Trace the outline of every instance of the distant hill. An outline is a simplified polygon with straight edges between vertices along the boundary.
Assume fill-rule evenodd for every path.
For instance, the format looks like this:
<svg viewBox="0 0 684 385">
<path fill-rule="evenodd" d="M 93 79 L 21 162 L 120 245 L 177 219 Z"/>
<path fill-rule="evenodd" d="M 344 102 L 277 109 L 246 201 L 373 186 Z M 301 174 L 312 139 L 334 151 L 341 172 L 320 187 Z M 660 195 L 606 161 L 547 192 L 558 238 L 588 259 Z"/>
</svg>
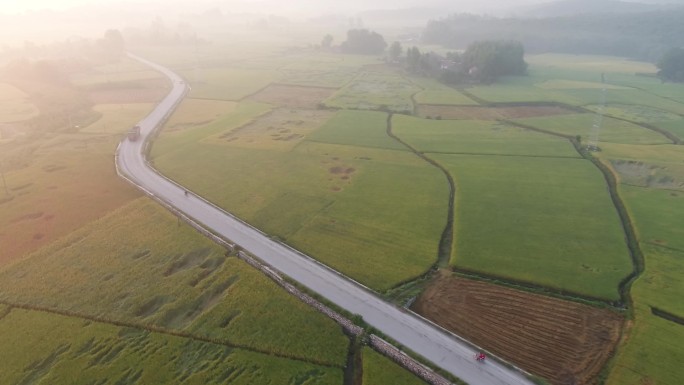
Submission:
<svg viewBox="0 0 684 385">
<path fill-rule="evenodd" d="M 520 18 L 498 18 L 461 14 L 430 21 L 423 32 L 422 38 L 424 42 L 458 49 L 462 49 L 472 42 L 480 40 L 511 39 L 519 40 L 524 44 L 526 52 L 541 53 L 549 52 L 577 54 L 596 54 L 620 56 L 643 60 L 656 61 L 667 49 L 684 45 L 684 6 L 671 6 L 666 10 L 660 10 L 644 12 L 578 14 L 570 16 L 536 18 L 532 17 Z"/>
<path fill-rule="evenodd" d="M 583 14 L 599 14 L 632 13 L 655 11 L 673 8 L 671 5 L 652 3 L 648 4 L 639 2 L 629 2 L 617 0 L 560 0 L 531 6 L 521 7 L 513 13 L 518 16 L 533 17 L 548 17 L 571 16 Z"/>
</svg>

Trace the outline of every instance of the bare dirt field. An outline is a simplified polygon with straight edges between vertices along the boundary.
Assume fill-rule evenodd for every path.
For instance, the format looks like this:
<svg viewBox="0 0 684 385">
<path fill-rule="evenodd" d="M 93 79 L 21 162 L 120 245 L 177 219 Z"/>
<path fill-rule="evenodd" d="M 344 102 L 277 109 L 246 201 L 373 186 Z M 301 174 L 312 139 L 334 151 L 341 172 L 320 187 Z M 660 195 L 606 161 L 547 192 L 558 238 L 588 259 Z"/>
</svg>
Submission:
<svg viewBox="0 0 684 385">
<path fill-rule="evenodd" d="M 623 318 L 612 311 L 589 306 L 444 274 L 426 289 L 412 307 L 414 311 L 532 373 L 545 378 L 558 385 L 575 385 L 592 384 L 612 352 L 619 338 Z"/>
<path fill-rule="evenodd" d="M 137 103 L 151 103 L 159 101 L 168 93 L 169 87 L 168 83 L 162 79 L 150 79 L 136 82 L 136 87 L 100 87 L 92 89 L 88 92 L 89 99 L 95 104 Z"/>
<path fill-rule="evenodd" d="M 420 116 L 425 117 L 448 119 L 477 120 L 521 119 L 534 117 L 573 114 L 574 112 L 565 108 L 556 106 L 522 106 L 500 107 L 468 106 L 418 105 L 418 112 Z"/>
<path fill-rule="evenodd" d="M 272 104 L 277 106 L 293 108 L 313 109 L 317 108 L 318 104 L 332 95 L 337 90 L 333 88 L 313 87 L 296 86 L 288 85 L 272 84 L 249 98 L 250 100 Z"/>
</svg>

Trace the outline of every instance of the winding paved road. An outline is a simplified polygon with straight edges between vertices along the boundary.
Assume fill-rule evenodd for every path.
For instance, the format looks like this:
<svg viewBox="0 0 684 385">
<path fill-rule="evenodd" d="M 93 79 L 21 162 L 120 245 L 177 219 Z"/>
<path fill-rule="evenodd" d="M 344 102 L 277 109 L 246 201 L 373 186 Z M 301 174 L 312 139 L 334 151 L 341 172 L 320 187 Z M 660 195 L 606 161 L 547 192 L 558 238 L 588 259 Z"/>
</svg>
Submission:
<svg viewBox="0 0 684 385">
<path fill-rule="evenodd" d="M 145 140 L 185 96 L 186 86 L 180 77 L 168 69 L 131 54 L 135 58 L 167 76 L 173 84 L 172 90 L 140 124 L 141 130 L 141 139 L 134 142 L 124 140 L 119 147 L 116 158 L 119 170 L 135 183 L 197 221 L 208 229 L 232 241 L 279 271 L 350 312 L 361 315 L 366 322 L 413 351 L 425 357 L 440 367 L 472 385 L 532 385 L 531 381 L 518 372 L 491 360 L 484 364 L 474 361 L 475 350 L 450 334 L 410 312 L 386 302 L 362 286 L 306 256 L 280 243 L 271 240 L 268 236 L 200 198 L 192 195 L 185 196 L 184 189 L 160 175 L 148 165 L 143 156 Z"/>
</svg>

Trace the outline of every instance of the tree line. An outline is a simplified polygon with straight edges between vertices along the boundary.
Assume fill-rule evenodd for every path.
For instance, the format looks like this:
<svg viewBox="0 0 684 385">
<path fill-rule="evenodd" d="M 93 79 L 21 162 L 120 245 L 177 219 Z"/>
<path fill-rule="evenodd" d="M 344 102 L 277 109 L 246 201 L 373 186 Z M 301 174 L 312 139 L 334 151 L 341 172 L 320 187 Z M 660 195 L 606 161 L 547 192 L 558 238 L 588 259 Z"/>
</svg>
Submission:
<svg viewBox="0 0 684 385">
<path fill-rule="evenodd" d="M 528 52 L 537 53 L 553 52 L 557 53 L 613 55 L 655 62 L 671 48 L 681 46 L 684 41 L 684 7 L 667 10 L 622 14 L 588 14 L 572 16 L 541 18 L 499 18 L 462 14 L 452 15 L 442 19 L 429 21 L 421 36 L 424 42 L 458 49 L 462 49 L 474 41 L 498 39 L 502 37 L 514 37 L 523 44 Z"/>
</svg>

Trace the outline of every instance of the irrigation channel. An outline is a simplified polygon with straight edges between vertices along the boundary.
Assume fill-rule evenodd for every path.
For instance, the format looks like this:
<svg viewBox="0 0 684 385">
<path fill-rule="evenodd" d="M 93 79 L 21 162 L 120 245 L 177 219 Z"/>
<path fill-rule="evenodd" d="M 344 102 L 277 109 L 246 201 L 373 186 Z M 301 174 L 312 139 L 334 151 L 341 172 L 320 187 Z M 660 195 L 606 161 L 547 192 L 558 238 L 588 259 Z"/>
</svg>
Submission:
<svg viewBox="0 0 684 385">
<path fill-rule="evenodd" d="M 477 362 L 474 358 L 478 348 L 467 341 L 445 330 L 412 312 L 387 302 L 371 290 L 290 247 L 268 237 L 269 236 L 195 194 L 185 194 L 186 189 L 157 172 L 146 160 L 148 138 L 166 121 L 188 92 L 188 87 L 184 80 L 169 69 L 134 55 L 130 56 L 162 73 L 171 81 L 172 89 L 150 114 L 138 123 L 141 129 L 140 141 L 123 140 L 117 149 L 116 164 L 120 173 L 146 193 L 164 202 L 203 226 L 207 230 L 236 244 L 275 270 L 289 277 L 347 311 L 362 316 L 365 322 L 437 366 L 472 385 L 533 385 L 532 381 L 521 371 L 497 360 L 490 360 L 486 363 Z"/>
</svg>

